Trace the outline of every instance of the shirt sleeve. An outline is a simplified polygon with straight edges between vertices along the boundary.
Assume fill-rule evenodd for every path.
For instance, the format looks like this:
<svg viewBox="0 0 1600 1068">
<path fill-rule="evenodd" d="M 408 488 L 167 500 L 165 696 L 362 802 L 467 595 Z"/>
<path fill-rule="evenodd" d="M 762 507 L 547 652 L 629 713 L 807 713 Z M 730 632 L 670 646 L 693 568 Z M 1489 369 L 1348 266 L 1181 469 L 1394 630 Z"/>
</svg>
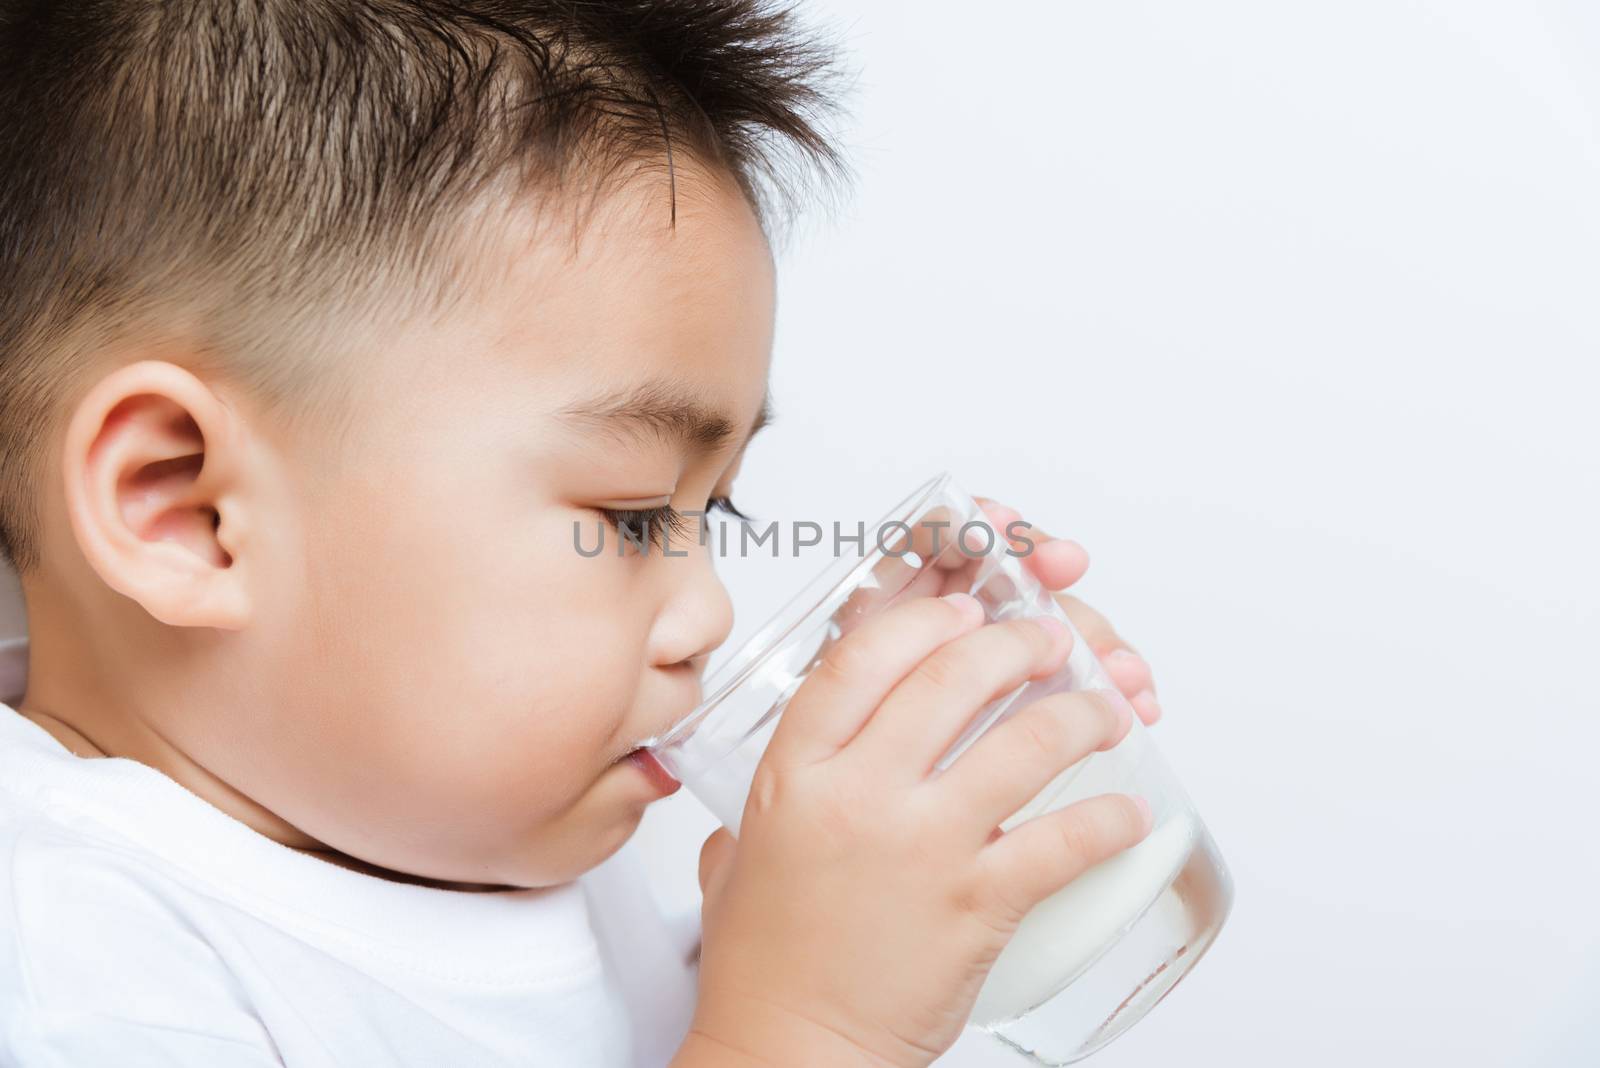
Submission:
<svg viewBox="0 0 1600 1068">
<path fill-rule="evenodd" d="M 24 1068 L 82 1068 L 89 1065 L 116 1065 L 120 1068 L 282 1068 L 283 1062 L 267 1041 L 260 1043 L 206 1031 L 203 1026 L 177 1027 L 121 1018 L 109 1014 L 63 1010 L 28 1011 L 10 1022 L 0 1061 Z"/>
<path fill-rule="evenodd" d="M 0 898 L 0 928 L 10 927 L 0 939 L 0 1064 L 34 1068 L 81 1068 L 85 1066 L 257 1068 L 283 1065 L 271 1036 L 241 991 L 234 975 L 178 904 L 162 893 L 162 884 L 140 859 L 99 847 L 47 826 L 35 826 L 11 840 L 9 880 Z"/>
</svg>

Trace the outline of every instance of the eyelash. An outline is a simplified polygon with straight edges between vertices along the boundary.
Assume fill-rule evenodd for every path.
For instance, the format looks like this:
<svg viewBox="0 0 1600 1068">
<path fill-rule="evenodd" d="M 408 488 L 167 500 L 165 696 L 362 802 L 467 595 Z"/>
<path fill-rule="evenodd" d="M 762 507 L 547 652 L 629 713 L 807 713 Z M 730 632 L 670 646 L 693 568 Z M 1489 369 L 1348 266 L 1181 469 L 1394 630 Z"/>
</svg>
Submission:
<svg viewBox="0 0 1600 1068">
<path fill-rule="evenodd" d="M 647 532 L 652 545 L 657 542 L 657 532 L 665 532 L 666 536 L 680 538 L 688 534 L 687 517 L 668 504 L 648 509 L 630 509 L 626 510 L 603 508 L 597 509 L 614 530 L 620 531 L 623 525 L 637 536 L 640 531 Z M 706 512 L 719 511 L 729 514 L 741 520 L 748 521 L 752 518 L 739 510 L 733 503 L 730 496 L 712 497 L 708 502 Z"/>
</svg>

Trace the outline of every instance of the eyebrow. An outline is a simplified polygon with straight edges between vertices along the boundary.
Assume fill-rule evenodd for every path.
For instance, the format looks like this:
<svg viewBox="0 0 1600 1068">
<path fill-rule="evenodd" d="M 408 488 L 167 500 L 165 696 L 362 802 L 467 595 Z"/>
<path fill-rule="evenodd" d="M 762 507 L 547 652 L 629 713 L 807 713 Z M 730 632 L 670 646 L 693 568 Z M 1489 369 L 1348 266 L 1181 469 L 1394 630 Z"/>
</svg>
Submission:
<svg viewBox="0 0 1600 1068">
<path fill-rule="evenodd" d="M 640 441 L 653 440 L 707 452 L 720 449 L 739 437 L 737 423 L 725 413 L 704 404 L 697 396 L 678 383 L 653 380 L 631 387 L 570 403 L 557 411 L 555 416 L 581 432 L 613 433 Z M 743 437 L 744 444 L 775 418 L 769 393 L 763 397 L 759 411 Z"/>
</svg>

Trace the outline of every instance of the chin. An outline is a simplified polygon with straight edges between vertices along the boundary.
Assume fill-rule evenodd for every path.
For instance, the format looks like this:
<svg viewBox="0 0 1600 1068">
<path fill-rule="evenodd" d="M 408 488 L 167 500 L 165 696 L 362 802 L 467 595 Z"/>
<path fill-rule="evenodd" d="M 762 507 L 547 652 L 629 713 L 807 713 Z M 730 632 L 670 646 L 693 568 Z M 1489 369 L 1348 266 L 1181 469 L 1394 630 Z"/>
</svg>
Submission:
<svg viewBox="0 0 1600 1068">
<path fill-rule="evenodd" d="M 510 865 L 509 879 L 528 887 L 554 885 L 570 881 L 608 860 L 634 836 L 650 803 L 659 798 L 637 787 L 634 770 L 614 771 L 615 779 L 605 775 L 587 795 L 569 806 L 563 815 L 555 817 L 560 829 L 547 824 L 543 833 L 534 832 L 515 849 L 515 856 L 526 858 L 526 863 Z"/>
<path fill-rule="evenodd" d="M 615 822 L 595 837 L 594 846 L 584 870 L 595 867 L 616 853 L 633 837 L 641 822 L 646 806 L 638 805 L 619 815 Z"/>
<path fill-rule="evenodd" d="M 526 885 L 552 885 L 569 882 L 606 861 L 624 846 L 637 830 L 643 813 L 643 805 L 625 810 L 603 826 L 594 827 L 580 838 L 582 847 L 546 866 L 541 866 L 535 881 Z"/>
</svg>

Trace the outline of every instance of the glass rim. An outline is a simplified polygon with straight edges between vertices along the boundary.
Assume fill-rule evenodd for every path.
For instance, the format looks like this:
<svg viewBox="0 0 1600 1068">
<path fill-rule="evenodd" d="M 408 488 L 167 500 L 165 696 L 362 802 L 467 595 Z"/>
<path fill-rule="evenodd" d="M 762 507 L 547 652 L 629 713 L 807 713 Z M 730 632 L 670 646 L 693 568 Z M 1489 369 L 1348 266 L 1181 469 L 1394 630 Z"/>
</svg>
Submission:
<svg viewBox="0 0 1600 1068">
<path fill-rule="evenodd" d="M 862 573 L 873 567 L 887 555 L 880 536 L 875 537 L 873 548 L 852 563 L 842 556 L 828 564 L 785 601 L 757 630 L 730 655 L 729 659 L 706 679 L 709 693 L 693 710 L 658 736 L 649 740 L 641 747 L 652 752 L 672 746 L 694 731 L 729 694 L 766 664 L 782 646 L 783 640 L 833 599 L 841 589 L 852 589 Z M 954 483 L 950 470 L 943 470 L 914 489 L 879 519 L 877 530 L 899 520 Z"/>
</svg>

